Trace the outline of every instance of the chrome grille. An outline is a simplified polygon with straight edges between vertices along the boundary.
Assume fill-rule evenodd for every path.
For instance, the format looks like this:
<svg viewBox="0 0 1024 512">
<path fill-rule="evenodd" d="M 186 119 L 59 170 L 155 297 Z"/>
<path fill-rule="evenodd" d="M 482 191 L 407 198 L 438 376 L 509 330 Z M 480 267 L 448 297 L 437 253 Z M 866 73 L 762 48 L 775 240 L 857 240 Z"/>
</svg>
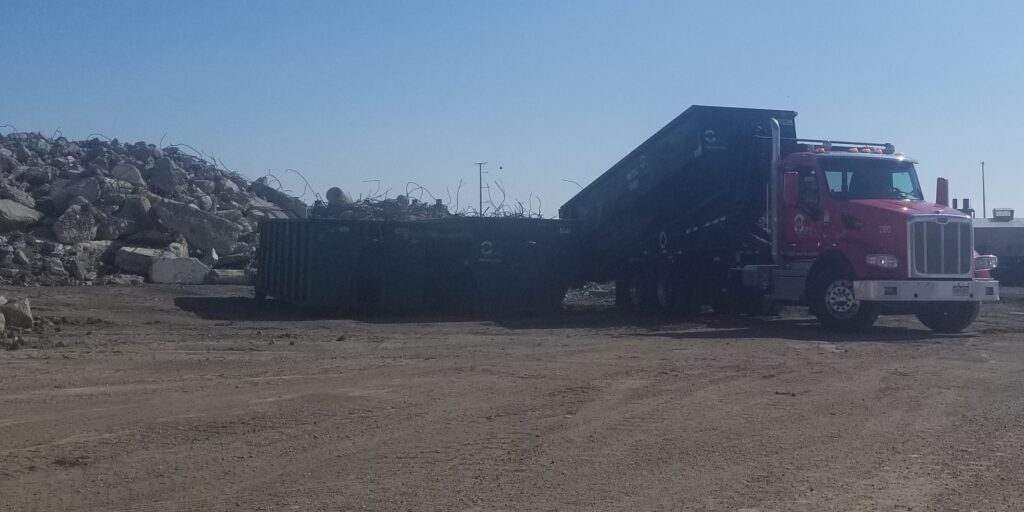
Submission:
<svg viewBox="0 0 1024 512">
<path fill-rule="evenodd" d="M 920 218 L 910 220 L 910 247 L 913 275 L 922 277 L 961 276 L 971 276 L 973 261 L 973 232 L 970 219 L 945 216 L 928 216 Z"/>
</svg>

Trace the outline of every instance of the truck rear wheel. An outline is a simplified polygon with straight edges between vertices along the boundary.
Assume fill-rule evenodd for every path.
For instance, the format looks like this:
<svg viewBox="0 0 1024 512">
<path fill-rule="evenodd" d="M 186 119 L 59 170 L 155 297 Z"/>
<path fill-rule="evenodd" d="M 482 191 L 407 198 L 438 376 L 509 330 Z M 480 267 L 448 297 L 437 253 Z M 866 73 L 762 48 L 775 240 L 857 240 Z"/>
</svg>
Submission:
<svg viewBox="0 0 1024 512">
<path fill-rule="evenodd" d="M 879 316 L 877 307 L 874 303 L 857 300 L 854 293 L 852 280 L 847 272 L 826 271 L 817 281 L 812 294 L 812 310 L 819 321 L 825 329 L 833 331 L 848 332 L 854 332 L 861 331 L 873 325 Z"/>
<path fill-rule="evenodd" d="M 674 277 L 667 275 L 663 275 L 658 277 L 655 287 L 655 301 L 658 312 L 662 314 L 669 314 L 685 310 L 688 297 L 688 290 L 684 283 Z"/>
<path fill-rule="evenodd" d="M 654 291 L 654 297 L 655 305 L 659 313 L 668 315 L 687 316 L 699 312 L 699 297 L 694 287 L 684 278 L 662 275 L 657 280 Z"/>
<path fill-rule="evenodd" d="M 940 333 L 960 333 L 974 322 L 980 311 L 980 302 L 938 302 L 925 305 L 916 315 L 920 322 L 933 331 Z"/>
<path fill-rule="evenodd" d="M 649 286 L 646 279 L 640 276 L 635 276 L 622 279 L 616 281 L 616 307 L 621 310 L 628 311 L 640 311 L 650 302 L 649 296 Z"/>
</svg>

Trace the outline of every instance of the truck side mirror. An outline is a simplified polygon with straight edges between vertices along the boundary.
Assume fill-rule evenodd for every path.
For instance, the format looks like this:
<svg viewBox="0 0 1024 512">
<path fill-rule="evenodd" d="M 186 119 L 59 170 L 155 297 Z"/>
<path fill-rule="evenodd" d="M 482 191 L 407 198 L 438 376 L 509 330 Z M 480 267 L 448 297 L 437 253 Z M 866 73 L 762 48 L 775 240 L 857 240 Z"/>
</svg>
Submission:
<svg viewBox="0 0 1024 512">
<path fill-rule="evenodd" d="M 946 178 L 938 177 L 936 185 L 936 197 L 935 204 L 949 207 L 949 184 Z"/>
<path fill-rule="evenodd" d="M 799 173 L 792 171 L 784 172 L 783 197 L 782 201 L 785 207 L 790 208 L 794 208 L 797 206 L 799 193 Z"/>
</svg>

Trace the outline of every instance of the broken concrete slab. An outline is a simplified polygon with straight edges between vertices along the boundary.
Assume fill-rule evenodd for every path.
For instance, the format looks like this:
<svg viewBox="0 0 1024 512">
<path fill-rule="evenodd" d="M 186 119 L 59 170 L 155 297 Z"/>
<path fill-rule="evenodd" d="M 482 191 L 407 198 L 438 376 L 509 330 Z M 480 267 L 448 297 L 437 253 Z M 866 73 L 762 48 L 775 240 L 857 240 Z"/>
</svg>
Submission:
<svg viewBox="0 0 1024 512">
<path fill-rule="evenodd" d="M 257 195 L 276 205 L 282 210 L 291 214 L 290 216 L 297 218 L 307 218 L 307 207 L 305 203 L 299 199 L 289 195 L 266 184 L 265 179 L 261 178 L 252 183 L 250 190 Z"/>
<path fill-rule="evenodd" d="M 196 258 L 159 257 L 153 261 L 149 271 L 149 281 L 154 283 L 177 284 L 202 284 L 206 282 L 210 273 L 210 269 Z"/>
<path fill-rule="evenodd" d="M 10 199 L 0 199 L 0 232 L 17 230 L 21 230 L 39 221 L 43 216 L 43 214 L 35 210 Z"/>
<path fill-rule="evenodd" d="M 100 282 L 101 284 L 130 286 L 135 285 L 140 285 L 144 282 L 144 278 L 141 276 L 129 274 L 114 274 L 110 275 L 104 276 Z"/>
<path fill-rule="evenodd" d="M 211 271 L 210 278 L 211 282 L 215 284 L 247 285 L 252 284 L 254 276 L 248 271 L 240 269 L 215 269 Z"/>
<path fill-rule="evenodd" d="M 0 198 L 13 200 L 29 208 L 36 209 L 36 202 L 30 193 L 20 188 L 13 187 L 7 184 L 2 184 L 0 187 Z"/>
<path fill-rule="evenodd" d="M 126 273 L 147 276 L 154 261 L 159 258 L 166 257 L 173 257 L 173 255 L 164 250 L 145 247 L 138 247 L 127 246 L 119 248 L 114 259 L 114 264 L 121 272 Z"/>
<path fill-rule="evenodd" d="M 243 233 L 243 228 L 237 224 L 214 214 L 190 207 L 186 204 L 165 199 L 153 207 L 160 222 L 168 228 L 183 235 L 191 247 L 206 251 L 214 249 L 223 254 L 229 254 L 231 249 Z"/>
</svg>

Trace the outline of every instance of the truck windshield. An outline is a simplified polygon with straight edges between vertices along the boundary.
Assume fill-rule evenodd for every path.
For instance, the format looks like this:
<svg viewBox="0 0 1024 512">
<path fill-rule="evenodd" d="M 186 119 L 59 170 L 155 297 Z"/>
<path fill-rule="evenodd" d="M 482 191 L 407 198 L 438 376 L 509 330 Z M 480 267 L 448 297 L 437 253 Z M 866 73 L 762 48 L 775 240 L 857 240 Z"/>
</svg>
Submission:
<svg viewBox="0 0 1024 512">
<path fill-rule="evenodd" d="M 821 161 L 827 183 L 831 196 L 838 199 L 896 199 L 923 200 L 923 195 L 921 191 L 913 164 L 909 162 L 881 159 L 829 158 Z"/>
</svg>

